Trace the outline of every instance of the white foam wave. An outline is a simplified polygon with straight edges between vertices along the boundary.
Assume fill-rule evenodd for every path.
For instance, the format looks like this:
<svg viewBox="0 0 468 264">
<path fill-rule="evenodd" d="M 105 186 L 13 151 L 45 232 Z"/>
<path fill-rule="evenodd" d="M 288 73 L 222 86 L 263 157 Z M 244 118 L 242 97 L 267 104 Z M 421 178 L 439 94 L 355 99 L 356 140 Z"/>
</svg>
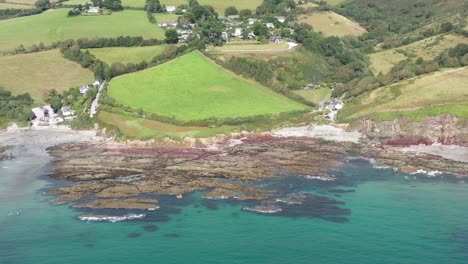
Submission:
<svg viewBox="0 0 468 264">
<path fill-rule="evenodd" d="M 96 215 L 84 215 L 78 216 L 79 219 L 83 221 L 92 222 L 111 222 L 113 223 L 128 220 L 143 219 L 146 215 L 144 214 L 126 214 L 128 215 L 116 216 Z"/>
</svg>

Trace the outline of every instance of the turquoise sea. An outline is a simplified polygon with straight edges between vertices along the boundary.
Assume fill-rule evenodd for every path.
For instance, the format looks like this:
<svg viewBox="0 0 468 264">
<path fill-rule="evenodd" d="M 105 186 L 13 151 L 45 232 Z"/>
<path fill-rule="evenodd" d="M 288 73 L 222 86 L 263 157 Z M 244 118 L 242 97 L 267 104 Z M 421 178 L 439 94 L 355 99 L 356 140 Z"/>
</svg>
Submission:
<svg viewBox="0 0 468 264">
<path fill-rule="evenodd" d="M 0 162 L 0 264 L 101 263 L 275 263 L 386 263 L 417 264 L 468 263 L 468 184 L 457 181 L 450 177 L 427 178 L 396 174 L 387 169 L 375 169 L 369 162 L 362 160 L 350 160 L 336 174 L 341 178 L 339 185 L 283 175 L 274 181 L 259 184 L 273 185 L 283 190 L 312 193 L 333 199 L 337 204 L 329 208 L 309 206 L 296 214 L 278 216 L 258 214 L 241 210 L 246 205 L 220 201 L 208 201 L 200 199 L 201 193 L 193 193 L 180 200 L 161 197 L 164 203 L 173 209 L 154 213 L 141 221 L 108 223 L 86 222 L 78 220 L 76 216 L 82 213 L 65 206 L 52 206 L 48 203 L 52 197 L 43 195 L 44 188 L 56 183 L 50 182 L 45 175 L 50 170 L 50 166 L 34 167 L 40 163 L 36 158 Z M 317 210 L 329 210 L 337 207 L 346 221 L 337 221 L 314 216 Z M 329 192 L 335 190 L 348 190 L 349 192 Z"/>
</svg>

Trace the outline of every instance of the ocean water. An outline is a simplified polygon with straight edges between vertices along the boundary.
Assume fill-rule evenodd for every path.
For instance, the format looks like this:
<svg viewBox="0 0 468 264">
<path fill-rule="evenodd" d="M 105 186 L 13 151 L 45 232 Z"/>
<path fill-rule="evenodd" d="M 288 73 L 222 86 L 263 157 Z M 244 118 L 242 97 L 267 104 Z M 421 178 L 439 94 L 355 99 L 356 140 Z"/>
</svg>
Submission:
<svg viewBox="0 0 468 264">
<path fill-rule="evenodd" d="M 375 169 L 369 162 L 361 160 L 350 160 L 337 173 L 341 179 L 337 184 L 283 175 L 274 181 L 259 183 L 274 186 L 284 191 L 313 193 L 336 201 L 331 207 L 311 206 L 302 208 L 294 213 L 279 216 L 258 214 L 241 210 L 246 205 L 224 201 L 209 201 L 201 199 L 201 193 L 193 193 L 180 200 L 161 197 L 163 203 L 172 209 L 154 213 L 141 221 L 106 223 L 80 221 L 76 217 L 83 212 L 76 211 L 67 206 L 53 206 L 48 203 L 53 198 L 43 194 L 44 188 L 52 184 L 44 175 L 51 170 L 49 166 L 36 166 L 41 163 L 36 158 L 28 160 L 13 160 L 0 162 L 0 264 L 102 263 L 296 263 L 400 263 L 415 264 L 468 263 L 468 184 L 454 180 L 450 177 L 430 178 L 396 174 L 387 169 Z M 332 210 L 338 210 L 341 221 L 331 218 L 316 217 L 315 210 Z M 329 192 L 340 188 L 351 192 Z"/>
</svg>

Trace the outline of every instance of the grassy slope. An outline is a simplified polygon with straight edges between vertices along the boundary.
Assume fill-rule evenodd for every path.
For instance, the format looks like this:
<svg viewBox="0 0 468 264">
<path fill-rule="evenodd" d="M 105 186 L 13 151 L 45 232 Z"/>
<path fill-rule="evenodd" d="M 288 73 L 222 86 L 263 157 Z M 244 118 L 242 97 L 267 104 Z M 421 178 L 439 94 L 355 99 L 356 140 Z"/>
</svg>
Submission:
<svg viewBox="0 0 468 264">
<path fill-rule="evenodd" d="M 398 50 L 402 50 L 416 58 L 421 57 L 426 60 L 432 60 L 442 52 L 447 49 L 455 47 L 458 43 L 464 43 L 468 44 L 468 38 L 454 34 L 450 34 L 448 35 L 442 35 L 430 37 L 398 48 L 381 51 L 376 53 L 370 54 L 371 64 L 371 68 L 376 75 L 380 72 L 385 73 L 389 72 L 394 65 L 408 58 L 405 54 L 396 51 Z"/>
<path fill-rule="evenodd" d="M 1 3 L 0 1 L 0 10 L 5 9 L 30 9 L 35 7 L 31 5 L 18 4 L 6 3 Z"/>
<path fill-rule="evenodd" d="M 332 91 L 331 89 L 327 88 L 321 88 L 319 89 L 301 90 L 293 91 L 297 94 L 301 96 L 307 100 L 314 103 L 318 103 L 328 99 L 331 97 Z"/>
<path fill-rule="evenodd" d="M 65 2 L 62 4 L 67 5 L 78 5 L 80 4 L 85 5 L 86 3 L 90 3 L 91 5 L 92 1 L 90 0 L 70 0 Z"/>
<path fill-rule="evenodd" d="M 346 105 L 344 109 L 340 111 L 340 118 L 346 120 L 370 115 L 388 118 L 390 116 L 396 116 L 403 113 L 409 116 L 414 116 L 420 118 L 426 114 L 430 114 L 444 112 L 460 115 L 464 110 L 467 115 L 466 107 L 468 109 L 468 67 L 462 68 L 450 69 L 409 79 L 387 87 L 380 88 L 371 92 L 362 95 Z M 458 105 L 465 104 L 461 111 Z"/>
<path fill-rule="evenodd" d="M 164 30 L 148 22 L 145 12 L 129 10 L 113 13 L 112 15 L 67 17 L 68 8 L 48 11 L 38 15 L 24 17 L 0 21 L 0 51 L 11 50 L 21 44 L 28 46 L 42 42 L 45 44 L 49 44 L 54 41 L 61 40 L 83 38 L 129 36 L 142 36 L 146 38 L 164 38 Z"/>
<path fill-rule="evenodd" d="M 299 15 L 299 22 L 304 23 L 311 25 L 315 31 L 320 31 L 327 35 L 344 36 L 348 35 L 352 35 L 357 36 L 366 33 L 366 30 L 357 23 L 352 21 L 345 17 L 340 15 L 333 12 L 314 12 L 308 15 Z"/>
<path fill-rule="evenodd" d="M 225 45 L 221 47 L 217 46 L 210 46 L 207 48 L 209 52 L 235 52 L 237 51 L 242 52 L 246 52 L 250 51 L 255 52 L 267 51 L 276 52 L 282 52 L 287 51 L 288 45 L 287 43 L 283 42 L 284 43 L 273 44 L 275 43 L 263 44 L 255 44 L 239 45 L 233 44 L 235 45 Z"/>
<path fill-rule="evenodd" d="M 325 3 L 326 1 L 329 5 L 334 6 L 336 6 L 342 4 L 346 2 L 348 2 L 351 0 L 325 0 Z"/>
<path fill-rule="evenodd" d="M 110 65 L 114 63 L 120 63 L 124 64 L 131 63 L 138 63 L 144 61 L 148 62 L 155 56 L 162 53 L 167 46 L 168 45 L 156 45 L 158 46 L 136 47 L 118 47 L 100 48 L 88 49 L 89 52 L 97 57 L 98 59 L 107 63 Z"/>
<path fill-rule="evenodd" d="M 93 81 L 93 74 L 89 70 L 81 68 L 81 66 L 62 57 L 61 53 L 57 50 L 53 50 L 44 52 L 0 57 L 0 66 L 1 72 L 0 85 L 17 94 L 20 93 L 29 92 L 34 99 L 38 101 L 42 101 L 43 96 L 49 89 L 54 89 L 62 91 L 76 85 L 86 84 Z"/>
<path fill-rule="evenodd" d="M 178 139 L 188 136 L 193 137 L 206 137 L 218 134 L 229 133 L 238 130 L 238 128 L 233 126 L 222 126 L 214 128 L 191 126 L 178 126 L 161 122 L 139 118 L 135 118 L 104 111 L 100 111 L 98 115 L 98 119 L 106 124 L 113 126 L 119 129 L 120 132 L 131 138 L 161 138 L 167 136 Z"/>
<path fill-rule="evenodd" d="M 288 111 L 305 109 L 305 106 L 290 100 L 256 83 L 244 80 L 227 72 L 207 59 L 197 52 L 192 52 L 158 67 L 118 77 L 112 80 L 109 85 L 108 94 L 120 102 L 135 108 L 142 108 L 147 111 L 173 116 L 181 120 L 187 120 L 202 119 L 210 117 L 228 117 L 249 116 L 263 114 L 275 114 Z"/>
</svg>

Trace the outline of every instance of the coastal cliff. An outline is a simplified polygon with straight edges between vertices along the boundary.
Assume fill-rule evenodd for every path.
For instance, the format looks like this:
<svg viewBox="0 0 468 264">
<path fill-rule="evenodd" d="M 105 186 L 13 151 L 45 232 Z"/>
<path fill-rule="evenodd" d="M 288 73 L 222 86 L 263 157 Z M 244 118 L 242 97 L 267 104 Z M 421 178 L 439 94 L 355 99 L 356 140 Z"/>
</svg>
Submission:
<svg viewBox="0 0 468 264">
<path fill-rule="evenodd" d="M 373 140 L 376 140 L 388 145 L 405 146 L 411 145 L 439 143 L 449 145 L 453 145 L 468 146 L 468 121 L 461 122 L 458 117 L 453 116 L 446 114 L 434 117 L 427 117 L 418 122 L 414 121 L 408 117 L 403 116 L 390 121 L 378 121 L 364 118 L 357 121 L 349 126 L 347 130 L 354 131 L 358 131 Z"/>
</svg>

